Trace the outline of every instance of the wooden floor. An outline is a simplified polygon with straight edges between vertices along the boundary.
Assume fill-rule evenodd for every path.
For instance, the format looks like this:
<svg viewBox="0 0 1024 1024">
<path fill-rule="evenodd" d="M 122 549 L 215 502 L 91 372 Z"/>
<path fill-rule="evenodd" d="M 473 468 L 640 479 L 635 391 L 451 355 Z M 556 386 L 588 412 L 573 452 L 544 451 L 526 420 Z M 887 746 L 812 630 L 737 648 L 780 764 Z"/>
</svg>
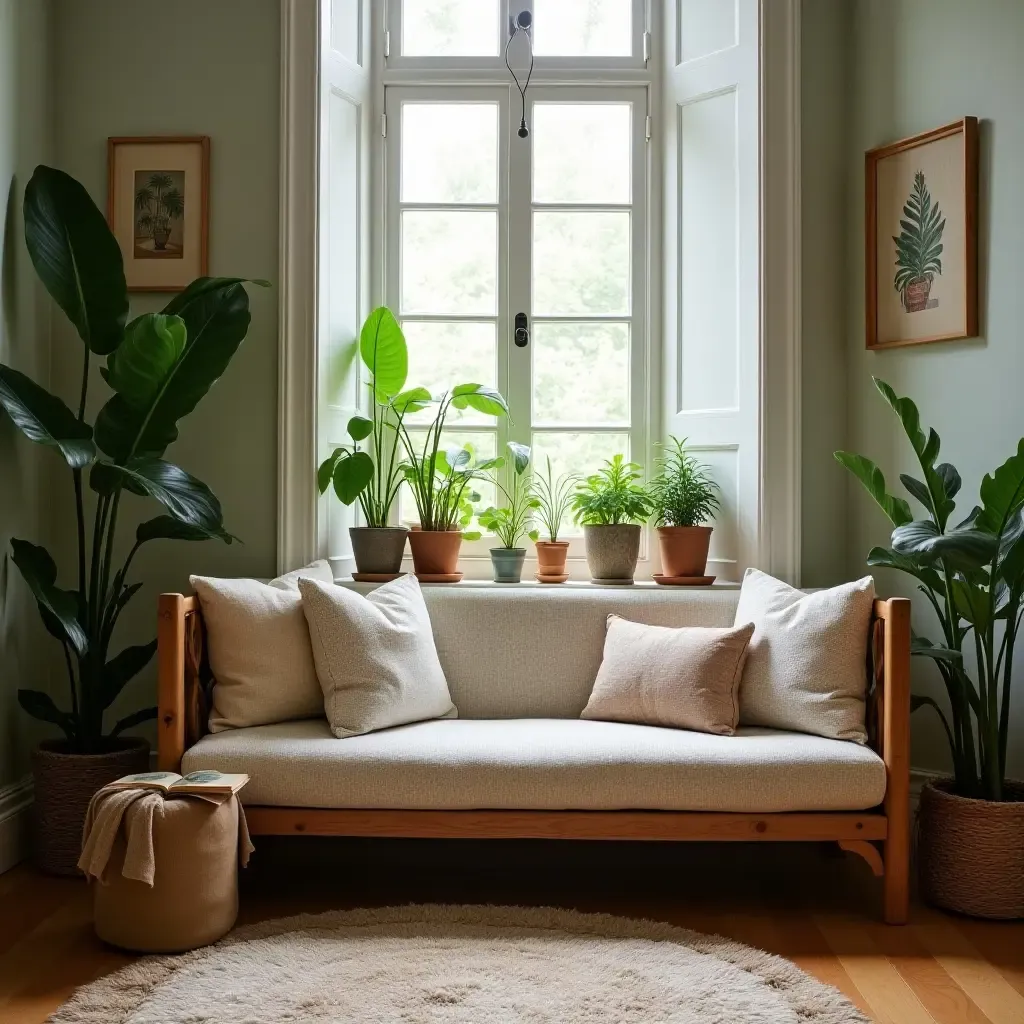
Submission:
<svg viewBox="0 0 1024 1024">
<path fill-rule="evenodd" d="M 718 933 L 786 957 L 821 980 L 837 987 L 874 1019 L 895 1024 L 1022 1024 L 1024 1020 L 1024 923 L 985 923 L 951 917 L 915 903 L 909 927 L 889 929 L 878 921 L 878 889 L 864 862 L 826 847 L 765 844 L 760 846 L 635 844 L 430 842 L 378 840 L 263 839 L 242 881 L 242 923 L 291 914 L 347 907 L 424 902 L 550 905 L 664 920 L 708 933 Z M 91 932 L 90 894 L 84 882 L 43 877 L 24 865 L 0 877 L 0 1020 L 5 1024 L 41 1023 L 79 985 L 131 962 L 129 957 L 99 944 Z"/>
</svg>

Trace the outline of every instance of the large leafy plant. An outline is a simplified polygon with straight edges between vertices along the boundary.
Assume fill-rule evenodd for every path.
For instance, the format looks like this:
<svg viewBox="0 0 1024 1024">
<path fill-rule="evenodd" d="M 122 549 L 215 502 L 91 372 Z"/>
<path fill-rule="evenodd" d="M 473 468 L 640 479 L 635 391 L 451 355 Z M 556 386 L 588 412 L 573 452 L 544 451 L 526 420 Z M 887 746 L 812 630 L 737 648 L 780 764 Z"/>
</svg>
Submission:
<svg viewBox="0 0 1024 1024">
<path fill-rule="evenodd" d="M 650 517 L 653 506 L 650 495 L 640 482 L 642 475 L 641 467 L 637 463 L 625 462 L 623 454 L 616 454 L 611 460 L 607 460 L 602 468 L 579 484 L 573 498 L 574 517 L 576 522 L 585 525 L 605 525 L 642 524 Z"/>
<path fill-rule="evenodd" d="M 531 452 L 529 447 L 520 443 L 509 441 L 507 447 L 511 457 L 512 473 L 511 488 L 506 488 L 495 475 L 493 483 L 496 489 L 504 498 L 506 503 L 501 507 L 490 507 L 478 516 L 479 525 L 496 534 L 504 549 L 516 549 L 520 539 L 525 536 L 535 541 L 540 533 L 532 527 L 533 514 L 540 506 L 539 500 L 531 493 L 529 464 Z"/>
<path fill-rule="evenodd" d="M 554 475 L 550 457 L 546 457 L 545 473 L 534 473 L 533 490 L 538 502 L 538 516 L 551 542 L 556 542 L 561 528 L 573 508 L 574 491 L 579 479 L 575 474 Z"/>
<path fill-rule="evenodd" d="M 437 399 L 437 411 L 418 444 L 404 421 L 396 424 L 406 455 L 403 471 L 413 493 L 421 529 L 425 531 L 443 531 L 466 528 L 474 514 L 473 502 L 480 498 L 471 485 L 475 480 L 487 479 L 488 471 L 503 466 L 504 459 L 499 458 L 477 461 L 471 446 L 443 445 L 443 435 L 447 416 L 453 408 L 459 410 L 470 408 L 489 416 L 508 416 L 506 399 L 495 389 L 485 385 L 466 383 L 457 386 Z M 419 389 L 427 398 L 415 400 L 414 409 L 420 409 L 435 401 L 425 390 Z M 466 539 L 479 539 L 478 531 L 463 532 Z"/>
<path fill-rule="evenodd" d="M 913 696 L 912 707 L 930 706 L 940 717 L 951 748 L 957 793 L 995 801 L 1003 800 L 1015 642 L 1021 625 L 1024 590 L 1024 438 L 1019 443 L 1016 453 L 981 481 L 979 502 L 961 522 L 950 525 L 961 483 L 960 475 L 950 463 L 937 463 L 941 441 L 934 429 L 923 429 L 917 407 L 908 397 L 898 397 L 889 385 L 875 378 L 875 386 L 900 420 L 918 461 L 921 477 L 901 474 L 901 483 L 924 510 L 924 518 L 915 519 L 908 501 L 888 493 L 881 469 L 866 457 L 841 451 L 835 457 L 860 480 L 893 525 L 891 548 L 873 547 L 868 556 L 868 565 L 896 569 L 913 577 L 936 615 L 942 635 L 938 642 L 914 634 L 911 653 L 933 659 L 943 680 L 949 700 L 949 715 L 929 696 Z M 974 666 L 968 664 L 964 654 L 973 654 Z"/>
<path fill-rule="evenodd" d="M 130 319 L 121 251 L 102 214 L 79 182 L 55 168 L 39 166 L 26 187 L 24 211 L 26 245 L 39 278 L 76 329 L 84 348 L 77 411 L 17 370 L 0 364 L 0 404 L 28 440 L 53 448 L 69 467 L 74 496 L 77 550 L 76 585 L 72 590 L 58 587 L 58 569 L 47 549 L 26 540 L 11 539 L 12 558 L 35 598 L 46 629 L 62 646 L 68 681 L 68 703 L 62 709 L 43 691 L 19 689 L 18 701 L 31 716 L 61 728 L 73 752 L 90 753 L 104 749 L 111 738 L 157 715 L 153 706 L 130 714 L 105 731 L 105 714 L 126 684 L 152 659 L 157 641 L 126 648 L 110 658 L 109 649 L 119 615 L 143 584 L 128 581 L 132 561 L 142 545 L 160 539 L 199 541 L 216 537 L 230 544 L 219 501 L 205 484 L 163 457 L 178 434 L 178 422 L 192 411 L 224 371 L 247 332 L 250 321 L 248 297 L 241 278 L 199 278 L 172 299 L 162 311 Z M 134 542 L 119 567 L 115 561 L 119 510 L 124 495 L 154 498 L 165 512 L 137 526 Z M 92 357 L 106 357 L 100 373 L 113 393 L 90 424 L 86 415 Z M 85 485 L 95 493 L 95 504 L 86 502 Z"/>
<path fill-rule="evenodd" d="M 653 505 L 653 515 L 657 526 L 683 527 L 700 525 L 712 519 L 719 506 L 718 488 L 707 467 L 685 449 L 686 441 L 670 437 L 668 443 L 661 445 L 664 455 L 657 460 L 658 474 L 650 483 L 649 490 Z"/>
<path fill-rule="evenodd" d="M 424 387 L 404 391 L 408 370 L 408 353 L 405 337 L 395 317 L 387 307 L 379 307 L 368 316 L 360 332 L 359 345 L 360 355 L 370 374 L 367 386 L 370 392 L 371 417 L 353 415 L 346 427 L 353 444 L 339 446 L 317 469 L 318 490 L 322 495 L 332 484 L 338 499 L 348 506 L 358 499 L 366 526 L 380 528 L 390 525 L 390 513 L 404 478 L 405 464 L 400 454 L 401 425 L 406 414 L 426 408 L 432 398 Z M 360 442 L 369 439 L 372 454 L 360 448 Z"/>
<path fill-rule="evenodd" d="M 910 284 L 931 279 L 942 272 L 941 255 L 943 251 L 941 240 L 946 221 L 942 217 L 938 203 L 934 203 L 925 182 L 924 174 L 920 170 L 915 173 L 913 188 L 903 209 L 900 236 L 892 236 L 896 247 L 896 261 L 897 271 L 894 278 L 894 285 L 906 306 L 906 290 Z"/>
</svg>

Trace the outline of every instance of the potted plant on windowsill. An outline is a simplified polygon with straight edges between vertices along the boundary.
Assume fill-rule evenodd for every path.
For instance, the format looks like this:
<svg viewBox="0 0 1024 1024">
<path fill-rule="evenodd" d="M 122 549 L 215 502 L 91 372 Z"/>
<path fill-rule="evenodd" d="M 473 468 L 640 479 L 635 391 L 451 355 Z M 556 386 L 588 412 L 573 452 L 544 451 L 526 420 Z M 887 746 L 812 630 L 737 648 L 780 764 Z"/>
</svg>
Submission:
<svg viewBox="0 0 1024 1024">
<path fill-rule="evenodd" d="M 689 583 L 709 580 L 705 575 L 713 527 L 704 524 L 713 517 L 719 506 L 718 490 L 707 467 L 686 451 L 684 442 L 670 436 L 669 442 L 661 446 L 664 453 L 657 461 L 659 473 L 648 487 L 653 505 L 653 516 L 658 532 L 662 566 L 660 582 Z"/>
<path fill-rule="evenodd" d="M 493 459 L 477 463 L 469 446 L 450 445 L 442 449 L 442 436 L 447 416 L 451 409 L 470 409 L 495 417 L 507 415 L 508 409 L 505 399 L 495 388 L 468 382 L 457 386 L 437 399 L 438 411 L 425 431 L 422 443 L 418 446 L 404 421 L 396 426 L 407 456 L 403 471 L 413 495 L 420 523 L 410 531 L 409 540 L 416 576 L 425 582 L 458 582 L 463 577 L 457 568 L 462 539 L 479 539 L 479 532 L 465 530 L 474 515 L 473 502 L 480 499 L 472 487 L 473 481 L 486 477 L 487 471 L 501 465 L 503 460 Z M 427 403 L 417 403 L 418 409 Z"/>
<path fill-rule="evenodd" d="M 360 332 L 359 345 L 360 355 L 370 374 L 367 386 L 370 392 L 371 418 L 357 414 L 348 421 L 347 430 L 353 444 L 340 446 L 318 467 L 317 484 L 321 495 L 332 485 L 339 500 L 347 506 L 358 500 L 365 525 L 348 528 L 357 569 L 354 578 L 381 582 L 399 576 L 408 530 L 391 522 L 391 512 L 404 476 L 404 463 L 400 455 L 400 428 L 406 414 L 427 407 L 431 398 L 423 387 L 404 391 L 408 369 L 407 343 L 400 326 L 388 307 L 379 307 L 368 316 Z M 370 452 L 360 449 L 360 442 L 370 439 Z"/>
<path fill-rule="evenodd" d="M 558 539 L 563 522 L 573 508 L 573 494 L 579 478 L 573 474 L 566 474 L 556 478 L 553 473 L 550 457 L 547 457 L 545 474 L 534 474 L 534 493 L 538 502 L 539 518 L 547 534 L 547 540 L 536 539 L 535 544 L 538 562 L 538 570 L 535 578 L 541 583 L 564 583 L 568 578 L 566 562 L 570 541 Z"/>
<path fill-rule="evenodd" d="M 594 582 L 620 584 L 632 584 L 639 553 L 641 526 L 649 518 L 652 508 L 651 498 L 641 483 L 641 466 L 624 460 L 622 454 L 617 454 L 597 472 L 578 485 L 573 497 L 574 519 L 583 526 L 588 565 Z"/>
<path fill-rule="evenodd" d="M 529 468 L 530 448 L 517 442 L 508 442 L 507 446 L 512 462 L 512 490 L 507 489 L 494 477 L 494 486 L 504 497 L 507 504 L 500 508 L 490 507 L 478 516 L 479 524 L 496 535 L 501 542 L 501 547 L 490 548 L 495 583 L 520 583 L 526 553 L 526 549 L 517 545 L 521 538 L 527 537 L 535 541 L 539 535 L 537 530 L 531 528 L 533 512 L 539 507 L 539 502 L 530 492 Z"/>
<path fill-rule="evenodd" d="M 27 185 L 24 202 L 25 240 L 37 275 L 83 339 L 83 362 L 77 412 L 19 371 L 0 365 L 0 404 L 28 440 L 54 448 L 70 469 L 75 503 L 77 572 L 74 590 L 58 587 L 58 567 L 46 549 L 23 539 L 11 539 L 12 558 L 36 601 L 46 629 L 60 643 L 67 675 L 67 703 L 61 708 L 49 694 L 35 689 L 18 689 L 19 704 L 32 717 L 58 727 L 64 739 L 43 741 L 33 753 L 37 863 L 45 872 L 76 875 L 82 829 L 89 800 L 107 782 L 148 768 L 148 743 L 124 735 L 157 715 L 157 707 L 143 707 L 107 727 L 108 712 L 124 688 L 154 657 L 156 640 L 108 655 L 120 614 L 143 584 L 128 581 L 134 557 L 144 544 L 161 539 L 199 541 L 215 538 L 231 543 L 218 500 L 206 485 L 163 457 L 178 434 L 178 422 L 191 412 L 225 370 L 247 333 L 250 320 L 248 296 L 241 278 L 199 278 L 169 301 L 161 313 L 147 313 L 127 322 L 129 306 L 121 251 L 103 216 L 80 183 L 59 170 L 40 165 Z M 115 563 L 119 509 L 125 495 L 151 497 L 163 506 L 163 513 L 140 524 L 123 564 Z M 91 424 L 86 418 L 92 356 L 107 357 L 100 374 L 113 392 Z M 94 491 L 95 501 L 86 503 L 85 486 Z"/>
<path fill-rule="evenodd" d="M 924 509 L 925 517 L 916 521 L 907 500 L 888 494 L 882 470 L 864 456 L 838 451 L 836 456 L 862 483 L 893 525 L 891 548 L 873 547 L 866 560 L 870 566 L 895 569 L 912 576 L 937 618 L 941 633 L 936 641 L 914 634 L 911 653 L 932 660 L 941 677 L 949 700 L 949 714 L 931 696 L 911 696 L 911 709 L 927 706 L 938 715 L 950 745 L 954 777 L 926 784 L 921 793 L 918 826 L 918 860 L 922 894 L 932 903 L 961 913 L 994 918 L 1024 917 L 1024 784 L 1006 779 L 1011 690 L 1015 644 L 1024 614 L 1024 438 L 1019 442 L 1016 453 L 980 482 L 980 501 L 959 524 L 950 525 L 962 479 L 950 463 L 937 463 L 941 441 L 934 429 L 924 432 L 916 405 L 876 378 L 875 385 L 900 420 L 920 467 L 921 479 L 902 473 L 901 482 Z"/>
</svg>

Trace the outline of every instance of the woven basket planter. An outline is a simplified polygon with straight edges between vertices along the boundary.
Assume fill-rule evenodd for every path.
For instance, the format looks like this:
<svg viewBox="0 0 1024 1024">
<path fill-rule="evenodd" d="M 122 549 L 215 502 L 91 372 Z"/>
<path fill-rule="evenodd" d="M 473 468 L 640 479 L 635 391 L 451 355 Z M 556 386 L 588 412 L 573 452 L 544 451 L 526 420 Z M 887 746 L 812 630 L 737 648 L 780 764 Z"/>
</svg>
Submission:
<svg viewBox="0 0 1024 1024">
<path fill-rule="evenodd" d="M 68 752 L 65 741 L 44 741 L 33 751 L 35 856 L 37 867 L 46 873 L 60 875 L 80 875 L 77 863 L 80 854 L 85 816 L 91 797 L 103 786 L 127 774 L 145 772 L 149 767 L 149 745 L 144 739 L 111 740 L 111 750 L 96 754 L 77 754 Z"/>
<path fill-rule="evenodd" d="M 918 854 L 921 891 L 924 898 L 935 906 L 972 916 L 996 919 L 1024 918 L 1024 783 L 1007 782 L 1005 786 L 1006 801 L 1000 803 L 962 797 L 951 792 L 952 780 L 941 780 L 924 786 L 921 795 L 918 822 Z"/>
</svg>

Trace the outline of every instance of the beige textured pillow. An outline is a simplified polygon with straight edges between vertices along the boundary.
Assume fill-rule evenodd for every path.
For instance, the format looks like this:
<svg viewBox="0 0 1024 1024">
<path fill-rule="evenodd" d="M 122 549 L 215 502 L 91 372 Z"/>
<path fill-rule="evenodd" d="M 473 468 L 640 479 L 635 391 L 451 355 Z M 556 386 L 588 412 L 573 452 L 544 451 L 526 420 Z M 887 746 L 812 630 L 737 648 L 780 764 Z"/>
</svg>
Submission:
<svg viewBox="0 0 1024 1024">
<path fill-rule="evenodd" d="M 672 727 L 732 736 L 738 720 L 737 691 L 753 626 L 749 624 L 734 628 L 679 627 L 674 628 L 636 623 L 611 613 L 608 617 L 603 659 L 588 703 L 581 718 Z"/>
<path fill-rule="evenodd" d="M 865 698 L 867 683 L 866 659 L 874 595 L 874 581 L 870 576 L 826 590 L 806 593 L 755 569 L 746 569 L 734 623 L 754 622 L 755 627 L 740 688 L 740 724 L 793 730 L 833 738 L 866 743 Z"/>
<path fill-rule="evenodd" d="M 251 579 L 221 579 L 191 575 L 190 582 L 199 597 L 207 632 L 207 646 L 214 683 L 209 726 L 211 732 L 323 716 L 323 697 L 317 678 L 297 584 L 300 577 L 319 579 L 333 586 L 333 575 L 326 559 L 266 583 Z"/>
<path fill-rule="evenodd" d="M 299 582 L 317 672 L 323 692 L 324 707 L 334 736 L 344 738 L 417 721 L 458 716 L 435 647 L 430 620 L 417 579 L 411 573 L 379 587 L 365 596 L 347 589 L 304 579 Z"/>
</svg>

